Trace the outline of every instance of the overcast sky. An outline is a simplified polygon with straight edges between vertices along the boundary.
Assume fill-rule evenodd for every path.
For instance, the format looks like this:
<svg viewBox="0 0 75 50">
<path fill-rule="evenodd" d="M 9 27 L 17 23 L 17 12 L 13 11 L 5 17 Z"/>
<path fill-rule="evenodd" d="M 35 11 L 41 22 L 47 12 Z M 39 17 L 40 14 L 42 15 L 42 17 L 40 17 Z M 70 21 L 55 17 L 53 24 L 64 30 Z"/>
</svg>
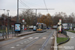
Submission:
<svg viewBox="0 0 75 50">
<path fill-rule="evenodd" d="M 47 8 L 54 8 L 54 10 L 49 10 L 49 12 L 51 15 L 54 15 L 56 12 L 65 12 L 66 14 L 68 14 L 68 15 L 71 14 L 73 12 L 75 13 L 75 0 L 45 0 L 46 1 Z M 10 10 L 10 14 L 11 16 L 15 16 L 17 14 L 17 0 L 0 0 L 0 9 L 6 9 L 6 10 Z M 44 1 L 43 0 L 19 0 L 20 5 L 19 8 L 45 8 Z M 47 14 L 48 13 L 47 10 L 41 11 L 38 10 L 38 13 Z M 4 13 L 4 11 L 3 10 L 0 10 L 0 16 L 2 13 Z M 5 11 L 5 14 L 7 14 L 7 12 Z M 25 2 L 23 3 L 23 2 Z M 24 3 L 26 3 L 24 4 Z M 27 4 L 25 5 L 25 4 Z M 20 10 L 21 11 L 21 10 Z"/>
</svg>

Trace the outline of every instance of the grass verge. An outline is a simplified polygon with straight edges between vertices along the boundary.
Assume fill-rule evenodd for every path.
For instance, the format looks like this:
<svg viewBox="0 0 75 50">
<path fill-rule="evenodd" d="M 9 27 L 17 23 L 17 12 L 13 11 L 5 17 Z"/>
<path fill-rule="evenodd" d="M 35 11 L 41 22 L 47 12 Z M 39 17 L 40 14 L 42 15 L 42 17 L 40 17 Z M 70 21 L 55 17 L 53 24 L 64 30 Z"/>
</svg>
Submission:
<svg viewBox="0 0 75 50">
<path fill-rule="evenodd" d="M 73 30 L 65 30 L 73 33 L 75 33 L 75 31 Z"/>
<path fill-rule="evenodd" d="M 0 30 L 0 32 L 5 32 L 7 30 Z M 9 31 L 11 31 L 10 29 Z"/>
<path fill-rule="evenodd" d="M 0 30 L 0 32 L 4 32 L 6 30 Z"/>
<path fill-rule="evenodd" d="M 71 30 L 68 31 L 74 33 L 75 33 L 75 31 Z"/>
<path fill-rule="evenodd" d="M 57 37 L 57 38 L 57 43 L 60 43 L 65 41 L 69 38 Z"/>
</svg>

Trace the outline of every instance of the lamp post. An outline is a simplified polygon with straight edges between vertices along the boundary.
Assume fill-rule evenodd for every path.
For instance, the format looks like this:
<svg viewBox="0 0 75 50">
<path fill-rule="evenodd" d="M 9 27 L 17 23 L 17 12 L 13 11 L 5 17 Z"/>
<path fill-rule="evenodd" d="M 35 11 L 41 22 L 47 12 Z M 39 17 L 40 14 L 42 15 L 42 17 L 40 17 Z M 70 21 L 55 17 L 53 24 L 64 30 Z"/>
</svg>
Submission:
<svg viewBox="0 0 75 50">
<path fill-rule="evenodd" d="M 7 16 L 8 14 L 7 21 L 8 25 L 7 26 L 8 38 L 9 36 L 9 11 L 11 10 L 7 10 Z"/>
<path fill-rule="evenodd" d="M 4 29 L 3 35 L 3 39 L 4 39 L 5 27 L 5 17 L 4 18 L 4 27 L 3 31 Z M 5 9 L 3 9 L 4 13 L 4 16 L 5 14 Z"/>
<path fill-rule="evenodd" d="M 4 28 L 5 26 L 5 16 L 4 18 Z M 5 15 L 5 9 L 3 9 L 4 13 Z"/>
<path fill-rule="evenodd" d="M 0 9 L 1 10 L 3 10 L 5 15 L 5 10 L 6 9 Z M 4 29 L 4 27 L 1 28 Z M 3 26 L 4 26 L 4 25 L 3 24 Z"/>
<path fill-rule="evenodd" d="M 5 29 L 5 19 L 4 17 L 4 21 L 3 30 L 6 30 Z M 0 9 L 1 10 L 3 10 L 5 15 L 5 10 L 6 9 Z M 3 32 L 3 40 L 4 38 L 4 31 Z"/>
<path fill-rule="evenodd" d="M 5 9 L 3 9 L 4 13 L 5 15 Z"/>
<path fill-rule="evenodd" d="M 19 21 L 19 0 L 17 0 L 17 24 Z"/>
</svg>

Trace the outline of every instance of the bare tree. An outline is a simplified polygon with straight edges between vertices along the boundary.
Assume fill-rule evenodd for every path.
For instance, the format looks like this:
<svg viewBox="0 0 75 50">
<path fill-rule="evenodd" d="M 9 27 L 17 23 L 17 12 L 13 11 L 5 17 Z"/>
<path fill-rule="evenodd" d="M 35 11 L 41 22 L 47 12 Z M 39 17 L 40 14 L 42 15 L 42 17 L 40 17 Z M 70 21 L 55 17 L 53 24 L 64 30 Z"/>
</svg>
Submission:
<svg viewBox="0 0 75 50">
<path fill-rule="evenodd" d="M 37 22 L 37 18 L 35 14 L 32 10 L 27 10 L 23 11 L 20 15 L 20 22 L 22 22 L 22 19 L 25 19 L 26 25 L 33 25 Z"/>
</svg>

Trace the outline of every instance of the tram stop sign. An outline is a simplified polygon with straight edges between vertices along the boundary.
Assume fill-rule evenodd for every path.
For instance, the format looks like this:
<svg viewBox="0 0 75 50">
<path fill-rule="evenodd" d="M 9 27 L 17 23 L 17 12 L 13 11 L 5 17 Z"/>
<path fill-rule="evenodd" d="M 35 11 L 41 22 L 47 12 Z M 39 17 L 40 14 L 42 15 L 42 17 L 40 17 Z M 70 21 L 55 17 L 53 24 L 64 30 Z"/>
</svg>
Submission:
<svg viewBox="0 0 75 50">
<path fill-rule="evenodd" d="M 23 22 L 26 20 L 22 19 L 22 23 Z"/>
</svg>

